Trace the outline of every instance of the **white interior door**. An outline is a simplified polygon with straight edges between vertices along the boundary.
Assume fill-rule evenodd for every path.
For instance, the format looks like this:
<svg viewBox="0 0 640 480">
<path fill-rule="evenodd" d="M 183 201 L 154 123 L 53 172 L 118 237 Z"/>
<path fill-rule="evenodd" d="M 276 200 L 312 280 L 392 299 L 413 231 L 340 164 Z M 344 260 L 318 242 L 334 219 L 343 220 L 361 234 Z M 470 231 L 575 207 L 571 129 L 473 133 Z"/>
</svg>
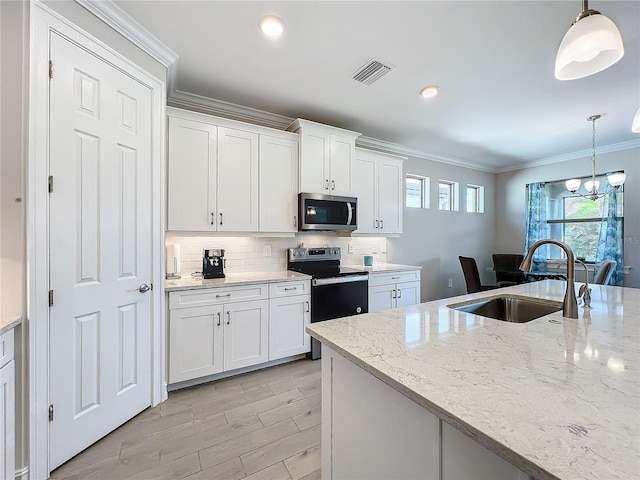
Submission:
<svg viewBox="0 0 640 480">
<path fill-rule="evenodd" d="M 151 404 L 151 294 L 137 289 L 151 281 L 151 132 L 152 92 L 127 74 L 60 36 L 52 33 L 51 50 L 54 75 L 50 82 L 50 174 L 55 178 L 49 205 L 50 287 L 53 292 L 53 305 L 50 309 L 50 401 L 54 409 L 54 419 L 50 424 L 50 468 L 55 468 Z"/>
</svg>

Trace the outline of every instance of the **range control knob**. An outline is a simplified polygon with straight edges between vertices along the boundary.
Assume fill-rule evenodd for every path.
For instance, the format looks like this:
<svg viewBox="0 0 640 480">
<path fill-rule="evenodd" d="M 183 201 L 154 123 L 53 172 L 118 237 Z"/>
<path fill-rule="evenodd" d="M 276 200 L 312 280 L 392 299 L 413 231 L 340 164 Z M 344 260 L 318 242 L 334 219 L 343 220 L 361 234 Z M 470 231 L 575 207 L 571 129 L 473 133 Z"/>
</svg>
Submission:
<svg viewBox="0 0 640 480">
<path fill-rule="evenodd" d="M 362 309 L 359 305 L 356 309 L 356 313 L 358 313 L 358 314 L 362 312 Z"/>
</svg>

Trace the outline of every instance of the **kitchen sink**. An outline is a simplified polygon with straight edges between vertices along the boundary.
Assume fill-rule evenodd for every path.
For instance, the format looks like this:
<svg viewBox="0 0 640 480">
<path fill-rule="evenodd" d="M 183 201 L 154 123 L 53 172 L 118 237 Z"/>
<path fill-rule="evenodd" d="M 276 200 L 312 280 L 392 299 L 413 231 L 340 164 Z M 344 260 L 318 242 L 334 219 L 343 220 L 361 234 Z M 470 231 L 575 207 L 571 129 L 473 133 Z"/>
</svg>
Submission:
<svg viewBox="0 0 640 480">
<path fill-rule="evenodd" d="M 534 298 L 509 295 L 503 295 L 479 299 L 469 302 L 447 305 L 448 308 L 454 309 L 460 311 L 503 321 L 517 323 L 524 323 L 558 311 L 562 311 L 562 303 Z"/>
</svg>

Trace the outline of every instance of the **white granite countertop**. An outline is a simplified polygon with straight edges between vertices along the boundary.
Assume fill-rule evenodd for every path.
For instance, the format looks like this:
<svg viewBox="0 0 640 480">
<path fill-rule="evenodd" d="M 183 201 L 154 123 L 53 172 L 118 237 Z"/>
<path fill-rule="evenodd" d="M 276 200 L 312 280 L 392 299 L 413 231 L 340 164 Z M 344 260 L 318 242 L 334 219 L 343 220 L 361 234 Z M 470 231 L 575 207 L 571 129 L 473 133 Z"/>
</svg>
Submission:
<svg viewBox="0 0 640 480">
<path fill-rule="evenodd" d="M 640 479 L 640 289 L 592 285 L 592 310 L 579 309 L 579 319 L 565 319 L 560 311 L 524 324 L 504 322 L 448 309 L 445 305 L 508 293 L 561 301 L 564 294 L 565 282 L 549 280 L 425 303 L 414 306 L 311 324 L 306 330 L 313 336 L 522 470 L 535 477 L 573 480 Z"/>
<path fill-rule="evenodd" d="M 349 267 L 356 268 L 366 271 L 370 273 L 383 273 L 387 272 L 389 273 L 394 272 L 407 271 L 420 270 L 423 268 L 420 266 L 415 266 L 398 264 L 386 263 L 377 263 L 375 261 L 373 266 L 349 265 Z"/>
<path fill-rule="evenodd" d="M 263 283 L 270 283 L 287 281 L 306 280 L 310 280 L 311 276 L 287 270 L 267 272 L 227 273 L 225 278 L 215 279 L 204 279 L 198 275 L 198 277 L 184 276 L 179 279 L 165 281 L 165 291 L 193 290 L 196 289 L 225 287 Z"/>
<path fill-rule="evenodd" d="M 20 314 L 10 314 L 2 313 L 0 316 L 0 335 L 1 335 L 21 324 L 22 318 Z"/>
</svg>

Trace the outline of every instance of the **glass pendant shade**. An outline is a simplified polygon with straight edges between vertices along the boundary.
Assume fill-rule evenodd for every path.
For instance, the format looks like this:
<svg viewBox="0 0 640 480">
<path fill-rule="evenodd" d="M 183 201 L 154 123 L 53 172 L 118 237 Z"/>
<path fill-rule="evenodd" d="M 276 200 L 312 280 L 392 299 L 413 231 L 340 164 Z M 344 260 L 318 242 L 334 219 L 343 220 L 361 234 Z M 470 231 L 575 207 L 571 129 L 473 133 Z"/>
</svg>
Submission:
<svg viewBox="0 0 640 480">
<path fill-rule="evenodd" d="M 640 107 L 635 114 L 632 124 L 632 132 L 636 133 L 640 133 Z"/>
<path fill-rule="evenodd" d="M 581 18 L 574 23 L 563 38 L 556 57 L 555 70 L 555 77 L 560 80 L 571 80 L 585 77 L 601 71 L 613 65 L 623 57 L 624 49 L 621 35 L 615 24 L 607 17 L 598 13 Z"/>
<path fill-rule="evenodd" d="M 587 192 L 592 193 L 594 192 L 594 186 L 595 188 L 595 192 L 597 192 L 600 186 L 600 182 L 598 180 L 592 181 L 594 180 L 589 180 L 584 182 L 585 190 L 586 188 Z"/>
<path fill-rule="evenodd" d="M 622 172 L 615 172 L 617 173 L 608 174 L 607 179 L 609 183 L 612 187 L 618 187 L 624 184 L 624 183 L 626 179 L 626 174 Z"/>
<path fill-rule="evenodd" d="M 573 193 L 579 189 L 581 185 L 581 180 L 579 179 L 570 179 L 565 182 L 566 189 Z"/>
</svg>

